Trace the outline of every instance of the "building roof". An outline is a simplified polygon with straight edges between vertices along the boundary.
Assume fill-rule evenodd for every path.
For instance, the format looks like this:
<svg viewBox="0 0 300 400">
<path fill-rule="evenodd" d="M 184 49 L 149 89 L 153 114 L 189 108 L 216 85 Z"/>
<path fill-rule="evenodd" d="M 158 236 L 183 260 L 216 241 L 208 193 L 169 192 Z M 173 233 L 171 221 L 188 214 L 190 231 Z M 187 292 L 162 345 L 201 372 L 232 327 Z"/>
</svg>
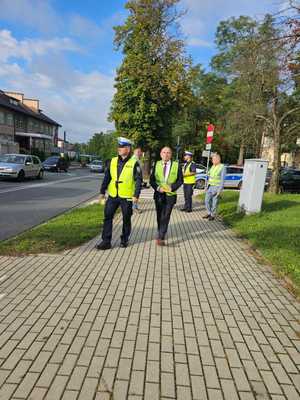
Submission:
<svg viewBox="0 0 300 400">
<path fill-rule="evenodd" d="M 23 114 L 50 124 L 55 125 L 60 127 L 61 125 L 47 116 L 43 113 L 41 111 L 37 112 L 33 111 L 33 110 L 14 98 L 7 95 L 2 91 L 0 89 L 0 106 L 4 107 L 13 111 L 15 111 Z"/>
</svg>

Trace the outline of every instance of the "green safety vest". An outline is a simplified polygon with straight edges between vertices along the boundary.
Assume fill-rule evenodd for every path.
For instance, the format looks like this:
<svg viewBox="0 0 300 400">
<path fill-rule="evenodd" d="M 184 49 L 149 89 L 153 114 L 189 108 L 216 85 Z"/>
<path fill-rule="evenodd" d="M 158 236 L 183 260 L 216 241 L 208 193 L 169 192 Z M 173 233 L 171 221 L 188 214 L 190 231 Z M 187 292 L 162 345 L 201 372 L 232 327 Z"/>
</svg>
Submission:
<svg viewBox="0 0 300 400">
<path fill-rule="evenodd" d="M 164 176 L 163 169 L 163 162 L 161 161 L 157 161 L 155 167 L 155 179 L 158 186 L 162 186 L 162 185 L 166 184 L 170 186 L 176 182 L 178 174 L 178 170 L 179 166 L 178 162 L 175 161 L 171 162 L 171 166 L 169 174 L 167 179 L 166 181 Z M 176 192 L 171 192 L 169 193 L 165 193 L 169 196 L 176 195 Z"/>
<path fill-rule="evenodd" d="M 184 176 L 185 173 L 189 173 L 191 172 L 190 169 L 192 164 L 194 164 L 194 163 L 192 160 L 187 166 L 185 170 L 183 166 L 183 174 L 184 184 L 195 184 L 196 182 L 196 175 Z"/>
<path fill-rule="evenodd" d="M 108 194 L 112 197 L 131 198 L 134 196 L 135 188 L 134 171 L 134 167 L 137 161 L 131 158 L 124 165 L 119 178 L 117 177 L 118 157 L 114 157 L 111 161 L 110 166 L 110 170 L 111 180 L 108 186 Z"/>
<path fill-rule="evenodd" d="M 209 177 L 208 184 L 212 186 L 220 186 L 221 182 L 222 171 L 224 167 L 224 165 L 223 164 L 219 164 L 217 165 L 213 165 L 209 171 L 208 176 Z"/>
</svg>

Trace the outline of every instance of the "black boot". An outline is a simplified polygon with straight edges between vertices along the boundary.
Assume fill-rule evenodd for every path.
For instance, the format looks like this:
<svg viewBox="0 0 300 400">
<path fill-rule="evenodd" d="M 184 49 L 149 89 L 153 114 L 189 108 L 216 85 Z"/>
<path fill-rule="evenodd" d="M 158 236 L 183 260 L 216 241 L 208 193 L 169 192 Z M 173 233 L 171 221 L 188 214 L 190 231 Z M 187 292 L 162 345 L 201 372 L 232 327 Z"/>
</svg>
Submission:
<svg viewBox="0 0 300 400">
<path fill-rule="evenodd" d="M 111 243 L 102 241 L 101 243 L 96 245 L 96 248 L 99 250 L 106 250 L 111 249 Z"/>
</svg>

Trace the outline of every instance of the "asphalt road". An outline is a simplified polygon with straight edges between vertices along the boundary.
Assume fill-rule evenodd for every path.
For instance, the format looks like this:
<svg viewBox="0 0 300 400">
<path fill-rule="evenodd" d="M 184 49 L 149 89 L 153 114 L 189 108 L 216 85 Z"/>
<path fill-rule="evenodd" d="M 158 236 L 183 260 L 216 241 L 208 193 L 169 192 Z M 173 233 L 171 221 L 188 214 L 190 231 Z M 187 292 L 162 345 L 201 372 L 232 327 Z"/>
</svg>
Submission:
<svg viewBox="0 0 300 400">
<path fill-rule="evenodd" d="M 34 180 L 29 180 L 21 183 L 12 181 L 0 180 L 0 240 L 6 239 L 45 221 L 91 198 L 99 193 L 100 185 L 104 174 L 94 174 L 84 170 L 74 170 L 67 173 L 55 173 L 45 172 L 44 179 L 40 181 Z"/>
</svg>

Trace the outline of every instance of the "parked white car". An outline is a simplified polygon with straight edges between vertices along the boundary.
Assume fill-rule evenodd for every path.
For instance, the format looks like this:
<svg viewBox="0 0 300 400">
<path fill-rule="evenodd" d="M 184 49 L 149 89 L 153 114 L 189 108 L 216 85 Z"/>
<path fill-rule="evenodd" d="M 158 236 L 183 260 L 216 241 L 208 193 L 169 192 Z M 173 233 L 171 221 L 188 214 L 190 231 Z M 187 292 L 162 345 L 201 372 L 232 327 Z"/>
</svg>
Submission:
<svg viewBox="0 0 300 400">
<path fill-rule="evenodd" d="M 41 162 L 39 158 L 35 156 L 18 154 L 6 154 L 0 156 L 0 177 L 5 177 L 14 178 L 22 182 L 26 178 L 32 178 L 43 179 L 43 167 Z"/>
</svg>

